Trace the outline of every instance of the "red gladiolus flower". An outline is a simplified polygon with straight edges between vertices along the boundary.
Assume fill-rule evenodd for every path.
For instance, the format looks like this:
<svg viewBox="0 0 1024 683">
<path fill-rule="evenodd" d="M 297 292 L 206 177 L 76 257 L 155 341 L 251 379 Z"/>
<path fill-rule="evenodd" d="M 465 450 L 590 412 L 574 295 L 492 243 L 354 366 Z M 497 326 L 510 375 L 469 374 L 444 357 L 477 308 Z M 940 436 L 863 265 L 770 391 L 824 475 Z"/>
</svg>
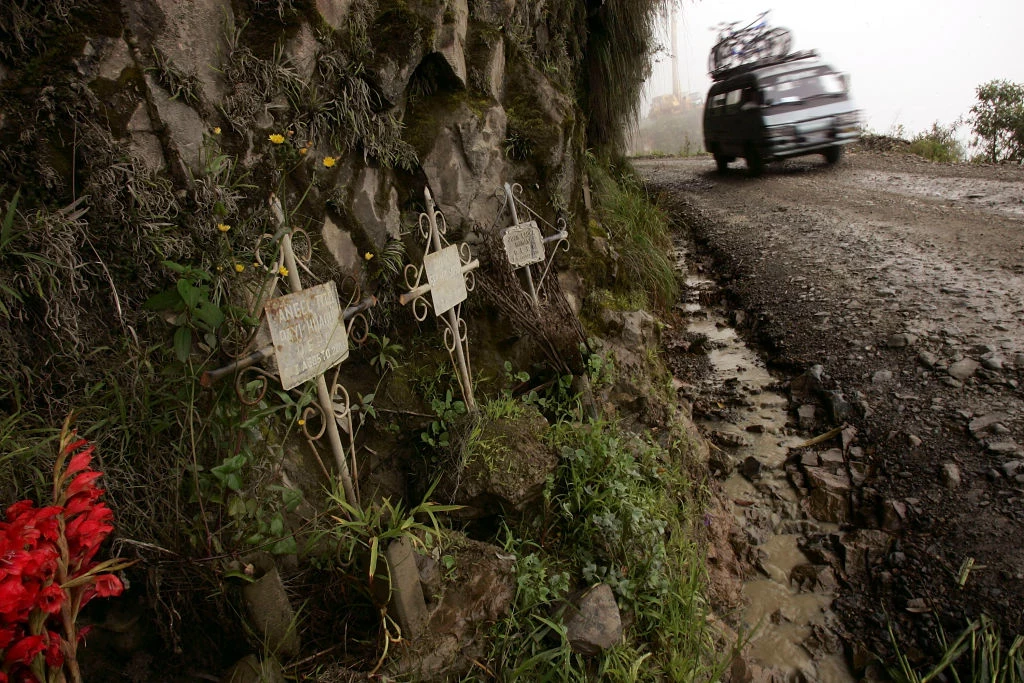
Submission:
<svg viewBox="0 0 1024 683">
<path fill-rule="evenodd" d="M 90 509 L 96 499 L 98 499 L 106 490 L 99 488 L 93 488 L 89 490 L 78 494 L 70 498 L 65 505 L 65 519 L 69 519 L 80 513 L 84 512 Z"/>
<path fill-rule="evenodd" d="M 5 658 L 5 663 L 17 663 L 29 665 L 36 656 L 45 649 L 46 645 L 42 636 L 38 635 L 26 636 L 12 646 L 8 649 Z"/>
<path fill-rule="evenodd" d="M 93 559 L 105 539 L 113 530 L 113 511 L 98 499 L 105 491 L 96 485 L 101 473 L 90 469 L 95 449 L 84 440 L 71 441 L 72 436 L 66 424 L 61 436 L 62 448 L 59 468 L 54 471 L 54 502 L 63 504 L 37 508 L 31 500 L 23 500 L 8 506 L 0 523 L 0 683 L 38 683 L 37 678 L 64 680 L 61 671 L 67 663 L 74 671 L 78 644 L 89 630 L 74 624 L 82 606 L 94 597 L 111 597 L 123 594 L 124 584 L 112 571 L 127 566 L 120 561 L 110 565 L 107 573 L 93 574 L 96 564 Z M 54 581 L 59 574 L 61 583 Z M 32 633 L 44 629 L 41 634 Z"/>
<path fill-rule="evenodd" d="M 124 586 L 120 579 L 115 574 L 102 574 L 96 577 L 95 585 L 96 594 L 101 597 L 115 597 L 123 594 Z"/>
<path fill-rule="evenodd" d="M 66 596 L 65 592 L 58 584 L 49 584 L 40 591 L 37 601 L 37 606 L 46 613 L 57 615 L 60 611 Z"/>
<path fill-rule="evenodd" d="M 64 662 L 64 655 L 61 647 L 63 640 L 61 636 L 53 631 L 49 631 L 47 635 L 49 640 L 48 644 L 45 650 L 45 659 L 46 663 L 49 667 L 56 668 L 61 667 Z"/>
<path fill-rule="evenodd" d="M 33 501 L 25 499 L 17 502 L 9 506 L 7 510 L 6 517 L 8 522 L 12 522 L 27 510 L 34 508 L 34 504 Z"/>
<path fill-rule="evenodd" d="M 69 498 L 84 491 L 94 488 L 94 482 L 102 476 L 102 473 L 90 470 L 81 473 L 76 476 L 66 490 L 66 496 Z"/>
</svg>

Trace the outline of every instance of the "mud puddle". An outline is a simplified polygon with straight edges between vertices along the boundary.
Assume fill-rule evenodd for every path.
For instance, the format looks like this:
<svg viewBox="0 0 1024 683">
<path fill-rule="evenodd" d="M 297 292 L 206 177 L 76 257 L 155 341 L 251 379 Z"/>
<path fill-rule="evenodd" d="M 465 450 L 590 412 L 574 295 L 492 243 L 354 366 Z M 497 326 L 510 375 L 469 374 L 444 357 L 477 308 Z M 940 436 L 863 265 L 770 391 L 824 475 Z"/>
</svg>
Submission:
<svg viewBox="0 0 1024 683">
<path fill-rule="evenodd" d="M 787 426 L 789 398 L 773 389 L 780 381 L 771 375 L 755 351 L 748 347 L 726 320 L 726 312 L 701 303 L 718 300 L 717 285 L 711 280 L 688 273 L 683 301 L 677 307 L 686 322 L 686 336 L 705 349 L 709 366 L 699 379 L 693 420 L 712 444 L 713 460 L 730 462 L 732 473 L 722 482 L 727 506 L 750 546 L 749 558 L 758 572 L 742 585 L 746 605 L 739 619 L 742 630 L 750 635 L 746 652 L 748 660 L 782 676 L 774 680 L 798 680 L 845 683 L 854 681 L 835 637 L 826 635 L 836 618 L 829 608 L 834 596 L 827 581 L 812 581 L 813 589 L 801 590 L 793 578 L 812 564 L 799 548 L 803 532 L 830 532 L 837 527 L 811 519 L 800 505 L 799 494 L 789 482 L 784 467 L 791 450 L 807 439 Z M 691 263 L 688 244 L 677 245 L 677 265 Z"/>
</svg>

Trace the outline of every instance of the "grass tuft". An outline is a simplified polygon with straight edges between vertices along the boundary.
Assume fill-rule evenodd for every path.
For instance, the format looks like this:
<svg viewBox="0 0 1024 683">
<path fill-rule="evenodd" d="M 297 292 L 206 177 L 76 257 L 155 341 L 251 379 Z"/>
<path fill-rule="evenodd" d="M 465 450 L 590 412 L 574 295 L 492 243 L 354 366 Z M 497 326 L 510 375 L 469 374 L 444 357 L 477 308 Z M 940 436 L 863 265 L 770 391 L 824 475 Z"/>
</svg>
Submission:
<svg viewBox="0 0 1024 683">
<path fill-rule="evenodd" d="M 672 244 L 666 217 L 652 202 L 640 180 L 628 169 L 615 174 L 613 169 L 603 167 L 596 162 L 588 164 L 588 173 L 593 185 L 597 216 L 604 231 L 619 257 L 619 272 L 615 289 L 629 298 L 637 298 L 642 292 L 656 306 L 668 306 L 678 298 L 679 287 L 670 257 Z"/>
</svg>

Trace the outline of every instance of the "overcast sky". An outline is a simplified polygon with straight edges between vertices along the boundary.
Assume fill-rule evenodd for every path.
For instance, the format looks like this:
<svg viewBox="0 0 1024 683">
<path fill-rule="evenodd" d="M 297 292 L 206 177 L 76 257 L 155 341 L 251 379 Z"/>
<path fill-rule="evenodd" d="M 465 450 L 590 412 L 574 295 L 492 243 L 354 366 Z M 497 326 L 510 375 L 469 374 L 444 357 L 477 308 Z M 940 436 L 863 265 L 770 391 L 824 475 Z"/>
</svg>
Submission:
<svg viewBox="0 0 1024 683">
<path fill-rule="evenodd" d="M 911 134 L 925 129 L 935 120 L 945 124 L 968 112 L 975 99 L 975 86 L 996 77 L 1024 83 L 1024 0 L 860 0 L 840 2 L 829 0 L 719 0 L 680 0 L 677 18 L 680 46 L 682 90 L 705 93 L 710 84 L 706 71 L 708 53 L 716 35 L 709 27 L 723 21 L 752 21 L 762 10 L 771 9 L 771 24 L 790 28 L 794 35 L 794 50 L 817 49 L 831 65 L 852 75 L 851 90 L 872 130 L 886 132 L 901 123 Z M 671 65 L 667 55 L 661 55 L 648 90 L 653 95 L 671 92 Z M 663 38 L 669 48 L 667 26 Z"/>
</svg>

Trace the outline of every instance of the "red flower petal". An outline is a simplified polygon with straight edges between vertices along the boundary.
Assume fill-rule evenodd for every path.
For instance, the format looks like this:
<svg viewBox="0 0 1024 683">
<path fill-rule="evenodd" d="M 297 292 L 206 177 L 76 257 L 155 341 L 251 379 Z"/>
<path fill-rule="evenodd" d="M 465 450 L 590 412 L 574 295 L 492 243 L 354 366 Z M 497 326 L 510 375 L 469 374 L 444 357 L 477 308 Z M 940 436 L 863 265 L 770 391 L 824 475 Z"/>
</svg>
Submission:
<svg viewBox="0 0 1024 683">
<path fill-rule="evenodd" d="M 71 460 L 65 472 L 66 475 L 70 475 L 86 469 L 89 465 L 92 459 L 94 452 L 94 447 L 90 445 L 89 447 L 74 456 Z"/>
<path fill-rule="evenodd" d="M 95 587 L 97 595 L 101 597 L 119 596 L 123 593 L 124 587 L 120 579 L 115 574 L 102 574 L 96 577 Z"/>
<path fill-rule="evenodd" d="M 6 513 L 7 522 L 12 522 L 21 515 L 34 507 L 34 502 L 27 499 L 16 502 L 8 507 Z"/>
<path fill-rule="evenodd" d="M 66 496 L 70 498 L 75 495 L 84 491 L 94 488 L 94 483 L 98 478 L 102 476 L 102 473 L 94 471 L 86 471 L 79 474 L 73 479 L 66 492 Z"/>
<path fill-rule="evenodd" d="M 64 453 L 66 455 L 71 454 L 83 446 L 88 444 L 88 441 L 84 439 L 79 439 L 65 446 Z"/>
<path fill-rule="evenodd" d="M 33 636 L 27 636 L 23 638 L 8 649 L 5 658 L 5 663 L 17 663 L 29 665 L 35 657 L 37 655 L 44 650 L 46 643 L 41 635 L 35 635 Z"/>
<path fill-rule="evenodd" d="M 61 667 L 64 662 L 64 656 L 62 648 L 63 640 L 61 636 L 53 631 L 48 631 L 49 642 L 45 651 L 45 661 L 48 666 L 55 669 Z"/>
</svg>

